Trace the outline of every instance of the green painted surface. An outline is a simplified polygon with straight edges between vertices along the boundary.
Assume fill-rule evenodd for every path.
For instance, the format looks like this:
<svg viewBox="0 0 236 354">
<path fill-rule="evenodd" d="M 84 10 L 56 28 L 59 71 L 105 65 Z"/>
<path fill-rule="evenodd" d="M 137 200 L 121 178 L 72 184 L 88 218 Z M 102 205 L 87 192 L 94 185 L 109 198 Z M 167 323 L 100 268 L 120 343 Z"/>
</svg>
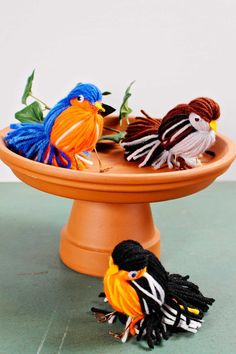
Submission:
<svg viewBox="0 0 236 354">
<path fill-rule="evenodd" d="M 22 184 L 1 183 L 0 189 L 0 354 L 25 354 L 86 353 L 95 354 L 144 353 L 148 351 L 145 343 L 137 343 L 133 338 L 125 344 L 115 342 L 108 334 L 108 330 L 112 328 L 106 324 L 97 324 L 94 317 L 89 312 L 90 307 L 101 305 L 97 295 L 102 290 L 102 280 L 78 274 L 65 267 L 58 258 L 58 253 L 60 229 L 68 217 L 71 201 L 45 194 Z M 198 283 L 207 296 L 216 297 L 216 302 L 206 317 L 204 325 L 197 334 L 182 334 L 171 338 L 153 351 L 165 354 L 236 354 L 236 311 L 236 234 L 235 230 L 236 210 L 236 183 L 216 183 L 212 186 L 193 196 L 173 201 L 153 205 L 153 212 L 155 220 L 162 232 L 162 261 L 168 271 L 190 274 L 192 279 Z M 116 329 L 122 327 L 116 324 Z"/>
</svg>

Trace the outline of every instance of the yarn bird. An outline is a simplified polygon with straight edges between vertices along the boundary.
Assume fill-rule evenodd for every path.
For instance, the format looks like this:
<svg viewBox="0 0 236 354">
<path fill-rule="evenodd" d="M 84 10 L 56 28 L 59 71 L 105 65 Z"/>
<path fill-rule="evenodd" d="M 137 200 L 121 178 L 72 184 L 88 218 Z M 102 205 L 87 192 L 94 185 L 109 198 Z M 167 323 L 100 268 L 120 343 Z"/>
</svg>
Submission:
<svg viewBox="0 0 236 354">
<path fill-rule="evenodd" d="M 220 110 L 219 106 L 214 100 L 205 97 L 201 97 L 191 101 L 189 104 L 180 104 L 175 107 L 166 114 L 163 119 L 154 119 L 150 117 L 142 110 L 146 117 L 137 117 L 136 121 L 132 123 L 128 126 L 127 133 L 122 143 L 125 150 L 125 156 L 128 161 L 138 161 L 139 167 L 148 166 L 153 166 L 154 169 L 159 169 L 166 164 L 170 168 L 182 169 L 193 168 L 200 164 L 198 157 L 212 146 L 215 141 L 216 121 L 220 115 Z"/>
<path fill-rule="evenodd" d="M 5 141 L 10 149 L 28 158 L 39 162 L 61 167 L 82 170 L 93 164 L 88 155 L 88 153 L 94 149 L 102 131 L 103 125 L 103 119 L 99 112 L 104 110 L 101 103 L 102 99 L 102 93 L 95 85 L 79 83 L 66 97 L 61 100 L 51 109 L 42 123 L 24 123 L 11 125 L 12 130 L 6 135 Z"/>
<path fill-rule="evenodd" d="M 104 289 L 107 300 L 115 311 L 109 312 L 94 308 L 92 310 L 100 322 L 108 321 L 110 324 L 118 317 L 122 322 L 126 321 L 125 330 L 121 333 L 111 333 L 115 338 L 125 342 L 130 334 L 137 335 L 137 340 L 145 338 L 150 348 L 154 348 L 154 344 L 159 344 L 162 339 L 168 339 L 170 335 L 177 331 L 187 331 L 195 333 L 201 327 L 203 316 L 215 299 L 204 297 L 197 286 L 188 280 L 190 276 L 184 276 L 168 273 L 154 254 L 149 251 L 144 249 L 138 242 L 131 240 L 126 240 L 118 244 L 114 249 L 110 258 L 109 267 L 104 276 Z"/>
</svg>

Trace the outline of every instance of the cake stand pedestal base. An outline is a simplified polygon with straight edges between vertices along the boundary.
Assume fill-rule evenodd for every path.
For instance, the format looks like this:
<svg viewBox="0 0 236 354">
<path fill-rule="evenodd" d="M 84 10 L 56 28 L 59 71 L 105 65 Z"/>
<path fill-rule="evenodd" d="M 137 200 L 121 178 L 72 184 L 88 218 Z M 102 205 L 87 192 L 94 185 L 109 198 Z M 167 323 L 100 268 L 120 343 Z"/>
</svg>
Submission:
<svg viewBox="0 0 236 354">
<path fill-rule="evenodd" d="M 150 206 L 148 203 L 132 204 L 101 203 L 75 200 L 72 209 L 68 224 L 62 229 L 60 247 L 60 258 L 68 267 L 78 272 L 96 276 L 103 276 L 108 266 L 109 257 L 115 245 L 123 240 L 134 239 L 141 243 L 145 249 L 152 251 L 159 257 L 160 255 L 160 235 L 159 231 L 154 225 Z"/>
</svg>

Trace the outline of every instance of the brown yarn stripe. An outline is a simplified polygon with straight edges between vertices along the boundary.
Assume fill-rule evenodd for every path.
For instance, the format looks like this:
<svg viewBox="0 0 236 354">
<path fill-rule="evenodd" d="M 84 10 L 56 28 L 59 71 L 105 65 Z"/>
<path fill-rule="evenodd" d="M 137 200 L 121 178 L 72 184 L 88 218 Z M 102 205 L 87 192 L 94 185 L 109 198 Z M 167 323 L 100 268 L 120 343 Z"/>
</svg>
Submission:
<svg viewBox="0 0 236 354">
<path fill-rule="evenodd" d="M 162 141 L 170 139 L 174 134 L 178 132 L 178 130 L 179 130 L 190 123 L 189 119 L 182 119 L 177 122 L 169 127 L 169 128 L 164 130 L 161 132 L 159 132 L 160 140 Z M 179 124 L 175 127 L 174 126 L 175 124 Z"/>
<path fill-rule="evenodd" d="M 175 134 L 172 134 L 164 145 L 162 142 L 162 145 L 165 150 L 169 150 L 177 144 L 184 139 L 189 135 L 197 131 L 196 130 L 194 127 L 191 126 L 185 130 L 180 134 L 172 141 L 170 141 L 172 136 Z M 178 129 L 175 131 L 176 132 Z"/>
<path fill-rule="evenodd" d="M 164 119 L 159 129 L 159 133 L 161 137 L 165 132 L 167 130 L 177 123 L 181 121 L 182 120 L 188 120 L 189 116 L 187 115 L 177 115 Z"/>
</svg>

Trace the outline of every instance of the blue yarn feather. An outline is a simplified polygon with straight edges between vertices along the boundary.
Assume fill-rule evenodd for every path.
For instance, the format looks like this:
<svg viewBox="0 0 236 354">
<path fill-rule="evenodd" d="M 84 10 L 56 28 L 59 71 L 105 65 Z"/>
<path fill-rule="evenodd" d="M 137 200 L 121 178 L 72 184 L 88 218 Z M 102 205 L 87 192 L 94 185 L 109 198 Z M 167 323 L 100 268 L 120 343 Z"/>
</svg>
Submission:
<svg viewBox="0 0 236 354">
<path fill-rule="evenodd" d="M 4 140 L 10 149 L 15 152 L 20 153 L 24 156 L 30 159 L 34 159 L 39 162 L 44 162 L 44 156 L 49 145 L 50 147 L 49 157 L 48 160 L 48 164 L 51 164 L 54 156 L 59 166 L 67 168 L 71 168 L 71 162 L 65 154 L 50 144 L 50 136 L 52 128 L 57 117 L 70 106 L 70 100 L 83 94 L 84 99 L 87 100 L 93 104 L 98 101 L 102 101 L 102 93 L 94 84 L 80 84 L 82 83 L 76 85 L 74 89 L 64 98 L 61 100 L 50 110 L 42 123 L 27 123 L 11 124 L 10 127 L 12 129 L 7 135 Z M 67 166 L 60 158 L 60 156 L 67 161 Z"/>
<path fill-rule="evenodd" d="M 49 153 L 48 162 L 47 162 L 50 166 L 52 164 L 54 153 L 54 148 L 50 143 L 50 149 Z"/>
</svg>

